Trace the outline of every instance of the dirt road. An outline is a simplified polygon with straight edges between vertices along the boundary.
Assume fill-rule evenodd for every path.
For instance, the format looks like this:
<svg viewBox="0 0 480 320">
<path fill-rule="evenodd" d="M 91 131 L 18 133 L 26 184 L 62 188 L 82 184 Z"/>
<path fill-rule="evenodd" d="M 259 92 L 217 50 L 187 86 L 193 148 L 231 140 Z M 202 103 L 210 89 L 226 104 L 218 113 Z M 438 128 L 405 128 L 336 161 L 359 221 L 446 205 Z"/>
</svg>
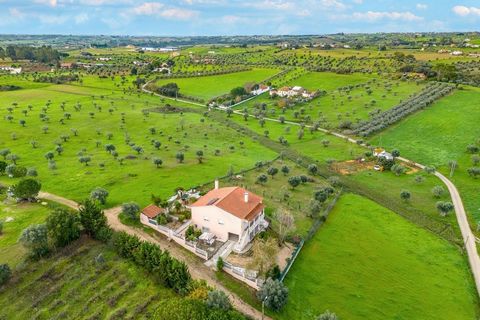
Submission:
<svg viewBox="0 0 480 320">
<path fill-rule="evenodd" d="M 248 316 L 254 319 L 262 319 L 261 311 L 260 312 L 246 303 L 235 294 L 222 285 L 217 279 L 215 273 L 211 269 L 204 265 L 200 259 L 167 239 L 161 235 L 152 235 L 140 229 L 125 225 L 121 223 L 118 216 L 121 211 L 121 207 L 114 207 L 109 209 L 104 210 L 105 215 L 111 228 L 117 231 L 123 231 L 129 234 L 138 236 L 142 240 L 157 244 L 163 250 L 169 251 L 170 255 L 175 258 L 184 262 L 188 265 L 190 273 L 194 279 L 203 279 L 209 285 L 225 292 L 229 297 L 235 309 Z M 78 211 L 79 204 L 72 200 L 53 194 L 46 192 L 39 192 L 39 198 L 48 200 L 59 203 L 74 209 Z M 265 316 L 265 319 L 271 319 Z"/>
</svg>

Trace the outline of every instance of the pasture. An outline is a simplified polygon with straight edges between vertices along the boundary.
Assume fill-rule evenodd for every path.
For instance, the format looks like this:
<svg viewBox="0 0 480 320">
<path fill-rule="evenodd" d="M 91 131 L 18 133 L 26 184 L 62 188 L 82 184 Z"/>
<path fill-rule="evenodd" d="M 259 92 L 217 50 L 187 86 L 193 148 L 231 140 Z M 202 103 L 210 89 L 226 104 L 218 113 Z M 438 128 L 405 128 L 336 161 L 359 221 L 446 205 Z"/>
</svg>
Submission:
<svg viewBox="0 0 480 320">
<path fill-rule="evenodd" d="M 157 97 L 142 96 L 146 100 L 138 100 L 132 95 L 122 100 L 123 95 L 116 93 L 107 97 L 91 97 L 83 93 L 91 89 L 80 86 L 60 85 L 47 87 L 48 90 L 23 90 L 1 93 L 3 103 L 0 109 L 2 117 L 10 116 L 9 120 L 3 119 L 0 128 L 0 149 L 8 149 L 19 157 L 18 165 L 36 168 L 44 190 L 79 201 L 85 198 L 94 187 L 102 186 L 110 192 L 108 207 L 128 201 L 135 201 L 143 205 L 149 202 L 152 193 L 166 198 L 179 186 L 190 187 L 226 174 L 231 167 L 236 171 L 252 167 L 256 161 L 272 159 L 276 154 L 247 138 L 241 140 L 237 133 L 195 113 L 175 114 L 143 113 L 142 109 L 156 106 L 146 101 L 160 101 Z M 157 168 L 153 162 L 154 157 L 164 162 Z M 7 183 L 14 183 L 15 179 L 4 177 L 0 179 Z M 53 152 L 52 162 L 45 159 L 48 152 Z M 114 145 L 115 151 L 106 151 L 106 145 Z M 89 162 L 79 163 L 82 157 L 90 158 Z M 177 153 L 183 154 L 184 160 L 180 163 Z M 63 148 L 60 154 L 56 151 L 58 144 Z M 160 146 L 155 148 L 154 141 L 160 142 Z M 20 120 L 26 120 L 23 127 Z M 200 150 L 204 155 L 198 156 Z"/>
<path fill-rule="evenodd" d="M 287 277 L 286 283 L 290 290 L 289 302 L 277 319 L 310 319 L 328 309 L 335 312 L 341 319 L 473 319 L 478 316 L 478 300 L 465 257 L 461 255 L 459 249 L 407 221 L 390 211 L 364 198 L 351 194 L 345 194 L 340 199 L 324 225 L 310 242 L 306 244 Z"/>
<path fill-rule="evenodd" d="M 14 267 L 22 261 L 26 252 L 23 246 L 18 241 L 22 231 L 32 224 L 39 224 L 44 222 L 50 211 L 49 207 L 34 203 L 6 203 L 2 200 L 0 203 L 0 221 L 4 221 L 4 226 L 2 234 L 0 234 L 0 264 L 7 263 L 11 266 Z"/>
<path fill-rule="evenodd" d="M 189 96 L 200 98 L 207 100 L 228 93 L 235 87 L 242 86 L 248 82 L 259 82 L 272 76 L 279 72 L 279 69 L 255 68 L 251 70 L 221 75 L 187 78 L 180 78 L 162 79 L 154 82 L 159 86 L 174 82 L 180 87 L 180 93 Z"/>
<path fill-rule="evenodd" d="M 134 319 L 148 317 L 158 306 L 178 297 L 173 291 L 156 284 L 153 278 L 141 270 L 132 263 L 121 258 L 105 245 L 84 238 L 51 257 L 35 263 L 28 263 L 0 293 L 0 318 L 9 319 L 52 319 L 56 318 L 69 319 L 89 318 L 102 319 L 110 319 L 130 317 Z"/>
<path fill-rule="evenodd" d="M 451 178 L 459 190 L 467 210 L 474 223 L 480 219 L 480 200 L 478 196 L 480 189 L 478 180 L 468 175 L 467 169 L 473 166 L 472 158 L 474 154 L 467 153 L 467 146 L 478 142 L 480 135 L 480 130 L 478 126 L 478 119 L 480 119 L 480 103 L 478 99 L 479 89 L 465 86 L 464 90 L 457 90 L 451 95 L 436 102 L 428 109 L 411 116 L 371 138 L 371 143 L 389 148 L 398 148 L 404 156 L 418 162 L 428 165 L 433 165 L 446 175 L 450 177 L 451 169 L 449 162 L 453 160 L 458 162 L 458 166 Z"/>
<path fill-rule="evenodd" d="M 299 102 L 288 105 L 283 109 L 280 105 L 281 98 L 271 98 L 268 94 L 264 94 L 239 106 L 238 110 L 246 108 L 252 114 L 261 107 L 268 117 L 277 118 L 283 117 L 287 120 L 308 123 L 318 122 L 322 127 L 348 129 L 358 122 L 369 119 L 372 115 L 393 107 L 424 87 L 421 83 L 393 80 L 383 80 L 358 74 L 350 75 L 339 75 L 331 73 L 310 72 L 288 82 L 289 86 L 301 86 L 311 91 L 321 90 L 327 93 L 308 102 Z"/>
</svg>

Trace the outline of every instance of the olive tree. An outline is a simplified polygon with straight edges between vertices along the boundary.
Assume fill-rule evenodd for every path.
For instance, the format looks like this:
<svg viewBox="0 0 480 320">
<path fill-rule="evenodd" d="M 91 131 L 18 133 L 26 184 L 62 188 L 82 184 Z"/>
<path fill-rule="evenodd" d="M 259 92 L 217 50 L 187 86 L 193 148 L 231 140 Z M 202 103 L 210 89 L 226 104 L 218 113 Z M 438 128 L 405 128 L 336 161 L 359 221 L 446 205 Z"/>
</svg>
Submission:
<svg viewBox="0 0 480 320">
<path fill-rule="evenodd" d="M 104 205 L 109 194 L 109 193 L 106 189 L 99 187 L 97 187 L 91 191 L 90 196 L 91 199 L 96 200 L 100 202 L 100 204 Z"/>
<path fill-rule="evenodd" d="M 257 293 L 257 297 L 260 301 L 264 302 L 266 307 L 274 311 L 278 311 L 282 309 L 287 302 L 288 298 L 288 289 L 281 281 L 268 278 L 260 289 Z"/>
<path fill-rule="evenodd" d="M 34 224 L 23 230 L 19 240 L 22 245 L 29 250 L 29 254 L 31 258 L 37 259 L 42 257 L 49 253 L 48 240 L 48 232 L 47 228 L 45 224 Z"/>
<path fill-rule="evenodd" d="M 138 219 L 138 213 L 140 212 L 140 208 L 138 204 L 134 202 L 130 202 L 122 204 L 122 213 L 129 217 L 130 219 L 134 220 Z"/>
</svg>

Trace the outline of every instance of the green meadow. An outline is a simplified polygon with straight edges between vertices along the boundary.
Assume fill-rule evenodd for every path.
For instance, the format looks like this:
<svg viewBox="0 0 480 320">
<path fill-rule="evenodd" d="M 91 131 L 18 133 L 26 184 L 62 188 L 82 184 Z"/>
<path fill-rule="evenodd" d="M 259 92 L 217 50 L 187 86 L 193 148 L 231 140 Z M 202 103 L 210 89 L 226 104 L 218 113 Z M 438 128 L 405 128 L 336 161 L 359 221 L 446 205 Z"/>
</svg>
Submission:
<svg viewBox="0 0 480 320">
<path fill-rule="evenodd" d="M 180 89 L 180 93 L 188 96 L 192 96 L 206 100 L 228 93 L 235 87 L 242 86 L 248 82 L 259 82 L 272 76 L 279 72 L 279 69 L 271 68 L 253 68 L 252 70 L 232 73 L 221 75 L 187 78 L 179 78 L 163 79 L 156 81 L 157 86 L 161 86 L 172 82 L 177 83 Z"/>
<path fill-rule="evenodd" d="M 136 201 L 142 205 L 148 204 L 151 194 L 168 197 L 176 187 L 182 186 L 187 188 L 224 175 L 232 168 L 237 171 L 251 167 L 256 161 L 272 159 L 276 154 L 247 138 L 239 138 L 236 132 L 194 113 L 163 114 L 152 112 L 145 114 L 141 110 L 157 105 L 147 101 L 161 101 L 157 97 L 139 101 L 133 96 L 125 97 L 119 93 L 102 98 L 83 95 L 86 88 L 79 86 L 60 85 L 47 87 L 48 90 L 22 90 L 0 94 L 4 103 L 0 107 L 1 117 L 12 116 L 11 120 L 3 119 L 0 128 L 0 149 L 6 148 L 19 157 L 18 165 L 36 168 L 44 190 L 79 201 L 85 198 L 94 187 L 101 186 L 110 191 L 109 206 L 128 201 Z M 55 168 L 50 167 L 45 155 L 50 151 L 54 153 Z M 107 144 L 114 145 L 118 156 L 110 154 L 105 148 Z M 81 156 L 88 157 L 92 160 L 85 165 L 79 162 Z M 163 163 L 158 169 L 153 162 L 154 157 L 161 159 Z M 177 153 L 184 154 L 184 161 L 180 164 L 176 157 Z M 62 144 L 63 151 L 59 155 L 56 151 L 56 144 Z M 15 179 L 1 177 L 4 183 L 14 183 Z M 40 120 L 40 113 L 47 115 L 48 121 Z M 158 141 L 162 144 L 158 149 L 151 142 Z M 17 103 L 11 112 L 7 110 L 13 102 Z M 20 125 L 19 120 L 25 120 L 25 126 Z M 204 152 L 199 161 L 198 151 Z M 134 150 L 133 146 L 141 147 L 140 151 Z M 82 108 L 76 112 L 77 103 Z M 65 119 L 65 113 L 70 114 L 69 119 Z M 52 103 L 46 108 L 48 99 Z M 65 102 L 63 111 L 61 102 Z"/>
<path fill-rule="evenodd" d="M 371 138 L 371 142 L 376 145 L 380 145 L 390 149 L 395 148 L 399 149 L 404 156 L 418 162 L 428 165 L 434 165 L 442 172 L 449 177 L 451 172 L 450 161 L 457 161 L 458 165 L 451 178 L 459 190 L 467 210 L 474 223 L 480 219 L 480 198 L 478 197 L 480 185 L 477 179 L 468 176 L 467 169 L 473 166 L 472 158 L 473 154 L 467 153 L 467 146 L 478 142 L 480 135 L 480 129 L 478 125 L 478 119 L 480 119 L 480 101 L 478 97 L 480 89 L 466 86 L 463 90 L 458 90 L 449 96 L 440 100 L 424 111 L 417 113 Z"/>
<path fill-rule="evenodd" d="M 328 309 L 334 312 L 342 319 L 475 319 L 478 315 L 478 300 L 466 259 L 457 248 L 421 228 L 410 223 L 394 213 L 364 198 L 351 194 L 345 194 L 341 198 L 324 224 L 311 241 L 306 244 L 286 278 L 286 284 L 289 288 L 289 302 L 284 310 L 278 315 L 277 319 L 310 319 Z"/>
</svg>

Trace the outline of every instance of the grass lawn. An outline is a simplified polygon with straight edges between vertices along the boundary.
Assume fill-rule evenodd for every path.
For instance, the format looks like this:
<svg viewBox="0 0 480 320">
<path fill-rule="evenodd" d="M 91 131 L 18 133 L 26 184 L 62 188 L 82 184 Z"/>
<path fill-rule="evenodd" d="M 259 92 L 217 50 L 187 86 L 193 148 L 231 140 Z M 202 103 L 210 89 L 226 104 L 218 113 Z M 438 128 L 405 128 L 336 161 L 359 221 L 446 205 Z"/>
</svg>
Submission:
<svg viewBox="0 0 480 320">
<path fill-rule="evenodd" d="M 335 312 L 342 319 L 475 319 L 478 315 L 478 301 L 472 278 L 466 261 L 457 248 L 405 220 L 401 217 L 369 200 L 353 194 L 345 194 L 338 202 L 325 224 L 310 242 L 306 244 L 287 277 L 286 283 L 290 290 L 289 302 L 277 319 L 310 319 L 328 309 Z"/>
<path fill-rule="evenodd" d="M 9 222 L 4 222 L 4 227 L 3 232 L 0 236 L 0 264 L 7 263 L 12 267 L 14 267 L 23 260 L 25 253 L 25 249 L 18 241 L 22 231 L 30 225 L 43 223 L 51 210 L 49 207 L 34 203 L 21 203 L 5 204 L 2 199 L 0 203 L 0 220 L 4 221 L 8 218 L 14 218 Z"/>
<path fill-rule="evenodd" d="M 458 168 L 451 179 L 455 184 L 460 192 L 467 210 L 471 217 L 477 221 L 480 220 L 480 199 L 478 195 L 480 191 L 480 184 L 478 180 L 468 176 L 466 170 L 473 166 L 471 159 L 472 155 L 466 152 L 466 147 L 480 138 L 480 128 L 477 123 L 480 118 L 480 101 L 478 97 L 480 93 L 480 89 L 466 86 L 464 90 L 457 90 L 452 94 L 438 101 L 429 108 L 410 117 L 371 138 L 371 144 L 380 145 L 389 149 L 398 148 L 404 156 L 418 162 L 428 165 L 434 165 L 442 172 L 448 176 L 450 172 L 448 162 L 455 159 L 458 163 Z"/>
<path fill-rule="evenodd" d="M 242 86 L 248 82 L 259 82 L 279 72 L 279 69 L 254 68 L 252 70 L 221 75 L 189 78 L 182 78 L 162 79 L 157 81 L 156 84 L 160 86 L 173 82 L 177 83 L 180 89 L 180 93 L 189 96 L 193 96 L 207 100 L 220 95 L 225 94 L 235 87 Z"/>
</svg>

